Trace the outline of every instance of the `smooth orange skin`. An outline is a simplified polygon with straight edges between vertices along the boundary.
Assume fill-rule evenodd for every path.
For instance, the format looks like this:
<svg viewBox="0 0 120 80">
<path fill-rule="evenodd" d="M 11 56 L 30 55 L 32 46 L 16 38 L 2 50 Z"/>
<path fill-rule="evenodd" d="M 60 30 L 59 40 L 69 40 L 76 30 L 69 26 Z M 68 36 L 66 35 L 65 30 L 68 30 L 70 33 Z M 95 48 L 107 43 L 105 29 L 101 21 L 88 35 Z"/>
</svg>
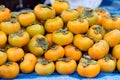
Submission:
<svg viewBox="0 0 120 80">
<path fill-rule="evenodd" d="M 11 17 L 11 13 L 10 9 L 6 8 L 4 10 L 0 10 L 0 22 L 2 22 L 4 20 L 9 20 Z"/>
<path fill-rule="evenodd" d="M 111 18 L 105 18 L 107 17 L 103 18 L 102 25 L 106 30 L 115 29 L 115 23 L 116 21 Z"/>
<path fill-rule="evenodd" d="M 36 20 L 35 14 L 32 12 L 25 12 L 27 13 L 23 13 L 19 14 L 17 18 L 20 24 L 24 27 L 26 27 L 31 24 L 35 22 Z"/>
<path fill-rule="evenodd" d="M 88 54 L 91 58 L 96 59 L 98 59 L 103 58 L 107 53 L 108 55 L 109 50 L 109 46 L 108 43 L 104 40 L 100 40 L 99 42 L 94 44 L 91 48 L 88 49 Z"/>
<path fill-rule="evenodd" d="M 43 25 L 38 24 L 34 24 L 29 26 L 26 28 L 26 30 L 29 34 L 31 38 L 36 35 L 39 34 L 44 35 L 45 34 L 45 30 Z"/>
<path fill-rule="evenodd" d="M 92 39 L 91 41 L 91 39 L 87 37 L 83 37 L 82 34 L 78 34 L 74 36 L 73 44 L 82 51 L 87 51 L 94 43 Z"/>
<path fill-rule="evenodd" d="M 56 45 L 56 49 L 54 50 L 55 49 L 50 49 L 47 51 L 46 51 L 44 55 L 45 59 L 50 60 L 56 61 L 57 60 L 60 58 L 62 58 L 64 55 L 65 54 L 64 49 L 62 46 L 58 45 Z"/>
<path fill-rule="evenodd" d="M 35 67 L 35 71 L 38 75 L 45 76 L 53 74 L 55 70 L 55 64 L 53 62 L 47 63 L 49 64 L 44 65 L 38 62 L 39 63 L 36 63 Z"/>
<path fill-rule="evenodd" d="M 115 20 L 115 28 L 119 30 L 120 30 L 120 18 L 117 18 L 116 22 Z"/>
<path fill-rule="evenodd" d="M 13 22 L 1 22 L 0 26 L 0 30 L 4 32 L 8 35 L 12 34 L 13 33 L 18 31 L 18 29 L 19 31 L 21 27 L 19 22 L 16 21 L 16 22 L 11 23 Z"/>
<path fill-rule="evenodd" d="M 107 60 L 101 59 L 99 59 L 98 62 L 100 65 L 101 71 L 104 72 L 112 73 L 115 69 L 116 67 L 116 60 L 110 60 L 110 59 L 106 61 Z"/>
<path fill-rule="evenodd" d="M 81 58 L 82 54 L 82 53 L 78 48 L 77 50 L 74 46 L 70 45 L 66 45 L 64 48 L 65 52 L 65 56 L 68 58 L 72 58 L 73 60 L 77 61 Z"/>
<path fill-rule="evenodd" d="M 63 34 L 62 32 L 58 32 L 54 31 L 52 34 L 52 38 L 53 42 L 59 45 L 66 45 L 72 43 L 73 39 L 73 35 L 72 32 L 68 31 L 67 30 L 67 34 Z"/>
<path fill-rule="evenodd" d="M 3 64 L 5 65 L 1 65 L 0 68 L 0 77 L 3 78 L 8 78 L 8 79 L 17 77 L 19 73 L 19 66 L 16 62 L 12 62 L 12 64 L 8 65 L 10 66 Z"/>
<path fill-rule="evenodd" d="M 49 47 L 53 46 L 54 42 L 53 44 L 52 35 L 53 34 L 46 34 L 45 36 L 49 44 Z"/>
<path fill-rule="evenodd" d="M 0 51 L 0 65 L 4 64 L 7 60 L 7 54 L 4 52 Z"/>
<path fill-rule="evenodd" d="M 45 50 L 40 46 L 35 45 L 37 44 L 41 44 L 35 40 L 43 38 L 44 38 L 46 42 L 47 40 L 44 36 L 39 34 L 40 35 L 36 35 L 33 37 L 32 38 L 29 42 L 28 44 L 28 48 L 30 52 L 37 56 L 42 56 L 43 55 Z M 48 42 L 47 41 L 47 43 L 48 43 Z"/>
<path fill-rule="evenodd" d="M 100 72 L 100 65 L 97 63 L 93 65 L 89 65 L 85 67 L 82 66 L 82 62 L 80 62 L 77 67 L 77 71 L 80 76 L 89 78 L 93 78 L 97 76 Z"/>
<path fill-rule="evenodd" d="M 97 23 L 95 23 L 101 25 L 104 18 L 104 16 L 110 15 L 111 14 L 107 11 L 99 11 L 95 12 L 97 13 L 99 17 Z"/>
<path fill-rule="evenodd" d="M 120 18 L 118 17 L 117 17 L 114 19 L 113 19 L 109 17 L 107 18 L 108 17 L 103 17 L 102 23 L 103 27 L 107 30 L 112 29 L 116 29 L 120 30 Z"/>
<path fill-rule="evenodd" d="M 54 17 L 56 18 L 48 19 L 46 20 L 45 25 L 45 30 L 48 32 L 53 32 L 61 28 L 63 28 L 64 22 L 63 24 L 63 20 L 59 17 Z"/>
<path fill-rule="evenodd" d="M 7 35 L 2 31 L 0 31 L 0 48 L 4 47 L 6 45 L 7 41 Z"/>
<path fill-rule="evenodd" d="M 24 57 L 24 59 L 20 64 L 20 69 L 22 73 L 29 73 L 33 72 L 33 71 L 35 67 L 35 65 L 37 61 L 37 57 L 31 53 L 26 53 Z"/>
<path fill-rule="evenodd" d="M 94 28 L 98 28 L 96 27 L 100 25 L 94 25 L 90 27 L 87 33 L 88 37 L 92 37 L 92 38 L 94 41 L 101 40 L 105 34 L 106 31 L 105 30 L 101 25 L 102 32 L 101 30 L 102 33 L 96 33 L 97 30 L 94 30 Z"/>
<path fill-rule="evenodd" d="M 55 10 L 56 14 L 59 15 L 63 12 L 62 11 L 70 8 L 70 6 L 68 2 L 56 1 L 54 1 L 52 5 L 52 6 Z"/>
<path fill-rule="evenodd" d="M 15 33 L 13 33 L 8 36 L 8 41 L 10 45 L 17 47 L 22 47 L 26 45 L 30 40 L 30 36 L 29 35 L 25 30 L 22 34 L 22 36 L 19 36 Z"/>
<path fill-rule="evenodd" d="M 119 59 L 120 57 L 120 44 L 116 45 L 115 45 L 112 50 L 112 56 L 116 58 L 117 59 Z"/>
<path fill-rule="evenodd" d="M 9 48 L 6 52 L 8 57 L 8 60 L 11 61 L 16 62 L 21 60 L 24 55 L 24 52 L 22 48 L 18 48 L 14 47 L 13 48 Z"/>
<path fill-rule="evenodd" d="M 60 15 L 64 22 L 66 23 L 71 20 L 77 18 L 81 17 L 80 16 L 79 12 L 77 10 L 67 9 L 68 10 L 64 10 L 61 14 L 62 15 Z"/>
<path fill-rule="evenodd" d="M 94 24 L 101 25 L 102 25 L 102 18 L 103 20 L 102 15 L 101 17 L 98 13 L 98 21 Z"/>
<path fill-rule="evenodd" d="M 85 19 L 82 20 L 84 21 L 74 20 L 68 21 L 67 26 L 70 31 L 75 34 L 84 33 L 86 33 L 88 31 L 89 25 L 88 21 Z"/>
<path fill-rule="evenodd" d="M 91 17 L 86 17 L 85 20 L 86 18 L 89 24 L 89 26 L 91 26 L 95 24 L 96 24 L 97 20 L 98 22 L 99 17 L 97 13 L 93 12 L 93 16 Z"/>
<path fill-rule="evenodd" d="M 117 61 L 117 69 L 120 73 L 120 57 Z"/>
<path fill-rule="evenodd" d="M 61 61 L 57 61 L 55 65 L 56 67 L 56 71 L 60 74 L 71 74 L 75 72 L 77 67 L 76 61 L 74 60 L 70 60 L 69 62 Z"/>
<path fill-rule="evenodd" d="M 79 5 L 76 9 L 80 14 L 81 15 L 84 9 L 84 8 L 80 6 Z"/>
<path fill-rule="evenodd" d="M 113 30 L 109 32 L 104 35 L 103 39 L 107 41 L 110 47 L 114 47 L 116 45 L 120 43 L 120 31 L 116 29 Z"/>
<path fill-rule="evenodd" d="M 37 19 L 42 21 L 52 18 L 56 15 L 55 11 L 51 6 L 50 9 L 46 7 L 42 7 L 42 6 L 38 4 L 38 6 L 37 4 L 34 8 L 34 13 Z"/>
</svg>

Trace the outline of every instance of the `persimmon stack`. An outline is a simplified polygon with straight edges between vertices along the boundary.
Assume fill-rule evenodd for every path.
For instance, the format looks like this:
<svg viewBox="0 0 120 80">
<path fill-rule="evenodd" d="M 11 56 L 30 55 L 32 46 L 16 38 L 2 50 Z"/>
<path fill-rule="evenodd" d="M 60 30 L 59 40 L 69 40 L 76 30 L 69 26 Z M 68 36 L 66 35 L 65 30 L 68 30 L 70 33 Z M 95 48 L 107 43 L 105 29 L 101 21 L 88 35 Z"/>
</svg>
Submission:
<svg viewBox="0 0 120 80">
<path fill-rule="evenodd" d="M 110 73 L 115 71 L 115 67 L 117 67 L 118 71 L 120 71 L 120 53 L 119 55 L 120 49 L 120 17 L 116 15 L 111 15 L 108 11 L 104 9 L 98 8 L 94 10 L 89 8 L 85 8 L 78 6 L 78 8 L 74 9 L 70 9 L 70 7 L 69 3 L 65 0 L 55 0 L 55 2 L 49 6 L 41 4 L 36 5 L 34 9 L 23 12 L 10 12 L 10 10 L 1 4 L 0 9 L 0 78 L 14 78 L 18 76 L 19 74 L 24 73 L 30 73 L 34 72 L 39 75 L 43 76 L 48 75 L 52 75 L 55 71 L 60 74 L 71 74 L 77 71 L 78 75 L 89 78 L 96 77 L 101 72 L 110 72 Z M 105 67 L 108 66 L 107 68 Z"/>
</svg>

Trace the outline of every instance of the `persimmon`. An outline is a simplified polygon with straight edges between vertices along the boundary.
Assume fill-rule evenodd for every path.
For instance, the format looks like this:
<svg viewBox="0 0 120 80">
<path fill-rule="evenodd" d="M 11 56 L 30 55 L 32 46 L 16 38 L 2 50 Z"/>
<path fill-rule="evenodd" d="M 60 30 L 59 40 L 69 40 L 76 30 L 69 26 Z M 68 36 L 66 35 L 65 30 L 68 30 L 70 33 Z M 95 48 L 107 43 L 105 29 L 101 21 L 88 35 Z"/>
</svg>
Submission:
<svg viewBox="0 0 120 80">
<path fill-rule="evenodd" d="M 0 48 L 2 48 L 6 45 L 7 41 L 7 35 L 2 31 L 0 31 Z"/>
<path fill-rule="evenodd" d="M 119 59 L 120 57 L 119 53 L 120 51 L 120 44 L 118 44 L 114 46 L 112 50 L 112 56 L 116 58 L 117 59 Z"/>
<path fill-rule="evenodd" d="M 54 42 L 53 44 L 52 36 L 52 32 L 51 34 L 46 34 L 45 36 L 49 44 L 49 47 L 53 46 Z"/>
<path fill-rule="evenodd" d="M 26 30 L 29 34 L 31 38 L 32 37 L 38 34 L 44 35 L 45 34 L 45 30 L 43 25 L 41 24 L 36 24 L 38 23 L 31 25 L 26 28 Z"/>
<path fill-rule="evenodd" d="M 6 63 L 0 66 L 0 77 L 3 78 L 8 78 L 8 79 L 12 78 L 16 78 L 18 75 L 20 71 L 19 69 L 19 65 L 15 62 L 6 62 Z"/>
<path fill-rule="evenodd" d="M 84 33 L 86 33 L 88 31 L 89 25 L 88 21 L 86 19 L 78 18 L 79 19 L 75 19 L 68 21 L 67 26 L 70 31 L 75 34 Z"/>
<path fill-rule="evenodd" d="M 30 53 L 26 53 L 24 56 L 24 57 L 20 64 L 20 69 L 22 73 L 30 73 L 34 70 L 35 66 L 36 62 L 37 64 L 37 58 L 34 54 Z"/>
<path fill-rule="evenodd" d="M 104 17 L 111 14 L 105 9 L 103 8 L 96 8 L 95 11 L 98 15 L 99 18 L 98 19 L 97 23 L 95 24 L 100 25 L 101 25 L 103 20 L 103 18 L 106 18 Z"/>
<path fill-rule="evenodd" d="M 0 49 L 0 65 L 4 64 L 7 60 L 7 55 L 5 51 L 3 50 L 5 49 Z"/>
<path fill-rule="evenodd" d="M 73 35 L 71 31 L 69 31 L 66 29 L 58 29 L 58 30 L 53 32 L 52 34 L 52 38 L 53 42 L 59 45 L 66 45 L 72 43 L 73 39 Z"/>
<path fill-rule="evenodd" d="M 26 44 L 30 41 L 30 37 L 28 33 L 29 32 L 27 32 L 24 30 L 20 30 L 17 32 L 13 33 L 8 36 L 8 41 L 10 45 L 17 47 L 22 47 L 26 45 L 28 45 Z"/>
<path fill-rule="evenodd" d="M 46 51 L 44 55 L 45 59 L 49 60 L 53 60 L 54 61 L 58 60 L 58 59 L 63 57 L 65 53 L 64 48 L 60 45 L 55 45 L 50 49 L 47 50 L 49 51 Z"/>
<path fill-rule="evenodd" d="M 75 72 L 77 67 L 77 65 L 76 61 L 68 58 L 61 58 L 57 61 L 56 61 L 55 65 L 56 67 L 56 71 L 60 74 L 71 74 Z"/>
<path fill-rule="evenodd" d="M 88 37 L 90 37 L 95 41 L 103 39 L 103 35 L 104 36 L 106 32 L 104 28 L 102 26 L 98 25 L 94 25 L 90 27 L 87 33 Z"/>
<path fill-rule="evenodd" d="M 46 20 L 45 25 L 45 30 L 48 32 L 53 32 L 61 28 L 63 28 L 64 22 L 63 24 L 63 20 L 59 17 L 54 17 L 56 18 L 48 19 Z"/>
<path fill-rule="evenodd" d="M 51 7 L 46 5 L 39 4 L 35 6 L 34 9 L 34 13 L 37 19 L 43 21 L 48 19 L 51 18 L 55 17 L 56 13 L 54 8 Z"/>
<path fill-rule="evenodd" d="M 19 22 L 23 27 L 26 27 L 35 22 L 36 18 L 34 13 L 32 11 L 28 11 L 26 12 L 20 13 L 17 18 L 17 19 Z"/>
<path fill-rule="evenodd" d="M 42 56 L 43 55 L 45 51 L 47 51 L 49 45 L 47 40 L 43 35 L 39 34 L 37 35 L 36 35 L 33 37 L 32 38 L 29 42 L 28 44 L 28 48 L 30 52 L 37 56 Z"/>
<path fill-rule="evenodd" d="M 74 36 L 73 42 L 74 46 L 75 46 L 81 50 L 82 51 L 87 51 L 94 43 L 94 41 L 85 34 L 86 35 L 82 34 L 78 34 Z"/>
<path fill-rule="evenodd" d="M 38 61 L 35 66 L 35 72 L 39 75 L 43 75 L 44 76 L 53 74 L 55 70 L 55 66 L 54 62 L 53 62 L 49 60 L 42 59 L 38 59 Z"/>
<path fill-rule="evenodd" d="M 66 23 L 71 20 L 77 18 L 81 17 L 80 16 L 79 12 L 77 10 L 73 9 L 65 9 L 67 10 L 62 11 L 61 15 L 60 15 L 64 22 Z"/>
<path fill-rule="evenodd" d="M 77 71 L 80 76 L 90 78 L 96 77 L 100 72 L 100 64 L 96 63 L 98 62 L 94 60 L 84 59 L 86 58 L 81 58 L 81 59 L 77 67 Z"/>
<path fill-rule="evenodd" d="M 110 47 L 114 47 L 116 45 L 120 43 L 120 31 L 117 29 L 115 29 L 110 31 L 104 35 L 103 39 L 106 40 Z"/>
<path fill-rule="evenodd" d="M 8 58 L 9 61 L 13 61 L 16 62 L 21 60 L 25 53 L 24 52 L 22 48 L 13 47 L 11 48 L 10 48 L 6 51 Z"/>
<path fill-rule="evenodd" d="M 11 17 L 11 10 L 3 5 L 0 5 L 0 23 L 5 20 L 9 20 Z"/>
<path fill-rule="evenodd" d="M 90 26 L 94 25 L 98 20 L 98 14 L 93 10 L 89 8 L 84 8 L 83 13 L 82 11 L 81 17 L 87 19 Z"/>
<path fill-rule="evenodd" d="M 108 41 L 102 40 L 98 41 L 97 41 L 93 46 L 88 49 L 88 53 L 91 58 L 95 59 L 99 59 L 103 58 L 107 53 L 108 55 L 109 49 L 109 44 L 106 42 Z"/>
<path fill-rule="evenodd" d="M 0 23 L 0 30 L 4 32 L 8 35 L 15 32 L 19 31 L 21 28 L 20 23 L 15 19 L 13 18 L 9 20 L 6 20 Z"/>
<path fill-rule="evenodd" d="M 117 61 L 117 69 L 120 73 L 120 57 Z"/>
<path fill-rule="evenodd" d="M 101 71 L 103 72 L 107 72 L 111 73 L 115 70 L 116 66 L 116 59 L 109 54 L 108 54 L 103 58 L 98 60 L 99 65 L 100 63 Z"/>
<path fill-rule="evenodd" d="M 70 8 L 70 6 L 67 0 L 55 0 L 52 4 L 53 9 L 54 8 L 57 15 L 60 15 L 62 11 Z"/>
<path fill-rule="evenodd" d="M 65 56 L 68 58 L 72 58 L 73 60 L 77 61 L 81 58 L 82 54 L 82 53 L 78 48 L 73 45 L 66 45 L 64 48 L 65 52 Z"/>
</svg>

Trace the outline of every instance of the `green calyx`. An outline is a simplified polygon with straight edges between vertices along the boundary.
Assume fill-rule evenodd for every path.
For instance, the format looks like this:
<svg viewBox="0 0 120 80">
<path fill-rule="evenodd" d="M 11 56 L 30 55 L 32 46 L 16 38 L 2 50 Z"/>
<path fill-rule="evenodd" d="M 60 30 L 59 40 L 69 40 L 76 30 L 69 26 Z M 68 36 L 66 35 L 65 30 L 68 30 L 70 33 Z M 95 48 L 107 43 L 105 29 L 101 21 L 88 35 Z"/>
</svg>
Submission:
<svg viewBox="0 0 120 80">
<path fill-rule="evenodd" d="M 13 63 L 9 61 L 4 64 L 7 66 L 9 66 Z"/>
<path fill-rule="evenodd" d="M 93 29 L 96 34 L 102 34 L 103 32 L 103 27 L 99 25 L 97 25 L 97 26 L 93 28 Z"/>
<path fill-rule="evenodd" d="M 37 38 L 36 41 L 37 42 L 36 46 L 41 47 L 46 51 L 47 51 L 48 47 L 48 43 L 46 39 L 43 37 L 41 38 Z"/>
<path fill-rule="evenodd" d="M 40 63 L 44 65 L 46 65 L 50 63 L 51 62 L 53 61 L 51 60 L 47 60 L 43 58 L 44 59 L 39 59 L 37 60 L 39 64 Z"/>
<path fill-rule="evenodd" d="M 106 61 L 111 60 L 115 60 L 115 59 L 111 54 L 107 54 L 103 59 Z"/>
<path fill-rule="evenodd" d="M 95 12 L 91 9 L 89 8 L 84 8 L 83 12 L 81 16 L 83 18 L 87 18 L 95 16 L 94 15 L 93 13 Z"/>
<path fill-rule="evenodd" d="M 98 62 L 94 61 L 96 60 L 82 58 L 81 61 L 82 61 L 82 65 L 84 68 L 88 66 L 89 65 L 94 65 Z"/>
<path fill-rule="evenodd" d="M 68 32 L 68 28 L 64 28 L 66 29 L 59 29 L 55 32 L 58 33 L 63 33 L 65 36 Z"/>
<path fill-rule="evenodd" d="M 61 58 L 59 59 L 57 60 L 59 61 L 63 61 L 68 62 L 73 59 L 69 58 Z"/>
<path fill-rule="evenodd" d="M 46 8 L 51 9 L 53 8 L 49 6 L 44 4 L 39 4 L 42 8 Z"/>
<path fill-rule="evenodd" d="M 7 51 L 3 48 L 0 48 L 1 53 L 2 52 L 3 52 Z"/>
<path fill-rule="evenodd" d="M 0 9 L 1 11 L 5 9 L 5 6 L 4 5 L 0 5 Z"/>
</svg>

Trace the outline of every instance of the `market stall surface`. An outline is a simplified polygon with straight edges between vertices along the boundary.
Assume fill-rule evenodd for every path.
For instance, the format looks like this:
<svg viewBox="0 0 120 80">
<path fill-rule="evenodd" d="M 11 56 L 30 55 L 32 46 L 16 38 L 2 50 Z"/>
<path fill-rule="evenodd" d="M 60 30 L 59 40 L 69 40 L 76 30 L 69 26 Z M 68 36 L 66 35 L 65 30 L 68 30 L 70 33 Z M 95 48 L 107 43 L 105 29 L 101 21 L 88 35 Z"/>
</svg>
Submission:
<svg viewBox="0 0 120 80">
<path fill-rule="evenodd" d="M 40 76 L 38 75 L 34 72 L 30 74 L 20 74 L 14 79 L 12 80 L 82 80 L 80 79 L 85 80 L 120 80 L 120 74 L 117 70 L 116 72 L 110 73 L 106 73 L 102 72 L 97 76 L 94 78 L 84 78 L 78 75 L 78 73 L 76 72 L 70 75 L 61 75 L 55 72 L 55 73 L 49 76 Z M 3 80 L 5 79 L 0 79 Z"/>
</svg>

